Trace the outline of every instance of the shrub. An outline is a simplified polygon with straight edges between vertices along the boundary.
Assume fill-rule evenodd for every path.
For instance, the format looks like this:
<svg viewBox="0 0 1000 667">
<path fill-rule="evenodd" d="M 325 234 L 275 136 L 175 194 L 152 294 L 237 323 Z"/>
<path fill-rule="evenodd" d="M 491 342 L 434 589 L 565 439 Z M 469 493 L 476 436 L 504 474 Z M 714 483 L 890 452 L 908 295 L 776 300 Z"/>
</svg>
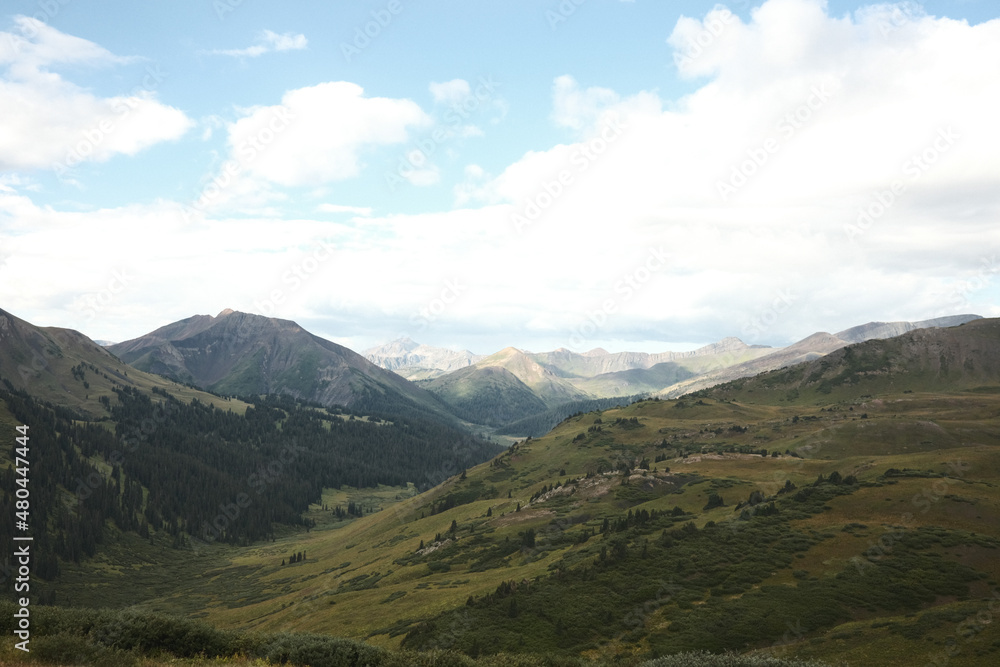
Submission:
<svg viewBox="0 0 1000 667">
<path fill-rule="evenodd" d="M 275 636 L 267 648 L 266 659 L 277 664 L 289 663 L 314 667 L 369 667 L 383 664 L 388 654 L 386 650 L 367 645 L 353 640 L 310 634 L 280 634 Z"/>
<path fill-rule="evenodd" d="M 643 663 L 639 667 L 825 667 L 824 663 L 811 661 L 789 660 L 781 659 L 768 656 L 741 656 L 733 653 L 715 654 L 704 652 L 687 652 L 663 657 Z"/>
<path fill-rule="evenodd" d="M 137 657 L 131 653 L 93 645 L 84 636 L 61 633 L 54 635 L 34 636 L 31 641 L 31 653 L 35 661 L 49 664 L 70 665 L 89 664 L 110 667 L 131 667 L 136 665 Z"/>
</svg>

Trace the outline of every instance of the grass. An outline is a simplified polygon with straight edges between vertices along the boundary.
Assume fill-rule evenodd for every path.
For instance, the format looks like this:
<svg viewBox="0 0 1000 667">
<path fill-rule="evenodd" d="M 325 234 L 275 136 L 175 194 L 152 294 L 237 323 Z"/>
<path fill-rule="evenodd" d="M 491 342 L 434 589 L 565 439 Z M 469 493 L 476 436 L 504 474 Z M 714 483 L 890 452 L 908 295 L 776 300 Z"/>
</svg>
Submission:
<svg viewBox="0 0 1000 667">
<path fill-rule="evenodd" d="M 588 621 L 597 634 L 582 654 L 601 660 L 618 652 L 641 656 L 687 648 L 670 639 L 686 618 L 720 618 L 737 609 L 751 615 L 769 608 L 783 588 L 801 591 L 754 645 L 738 649 L 864 665 L 924 664 L 929 652 L 957 641 L 962 648 L 949 665 L 990 664 L 997 625 L 982 628 L 973 639 L 955 638 L 957 623 L 924 621 L 929 640 L 894 631 L 938 611 L 967 612 L 991 595 L 989 581 L 1000 581 L 1000 562 L 993 547 L 976 544 L 976 536 L 1000 539 L 999 395 L 985 392 L 896 393 L 818 403 L 749 404 L 708 398 L 642 402 L 624 408 L 573 416 L 544 437 L 520 442 L 500 456 L 419 496 L 410 488 L 328 490 L 306 515 L 318 521 L 311 533 L 285 531 L 272 542 L 241 548 L 215 544 L 199 553 L 175 551 L 124 535 L 110 541 L 99 559 L 79 568 L 64 566 L 59 601 L 197 616 L 217 627 L 264 632 L 304 632 L 336 634 L 394 650 L 420 623 L 461 613 L 470 597 L 484 599 L 506 582 L 551 582 L 558 573 L 590 569 L 613 540 L 600 535 L 602 523 L 639 510 L 669 512 L 678 506 L 699 532 L 712 526 L 736 546 L 746 532 L 734 507 L 756 491 L 773 498 L 788 480 L 800 490 L 832 472 L 855 475 L 860 483 L 850 494 L 827 497 L 815 512 L 787 518 L 785 531 L 803 536 L 800 549 L 780 547 L 781 560 L 745 571 L 731 568 L 734 579 L 714 595 L 680 595 L 642 615 L 641 632 L 601 640 L 601 626 L 619 624 L 637 606 L 657 597 L 652 589 L 609 606 L 599 597 L 592 602 L 612 610 L 611 624 L 596 615 Z M 844 603 L 845 615 L 805 623 L 815 603 L 806 591 L 837 591 L 838 574 L 855 570 L 857 560 L 900 524 L 905 526 L 890 555 L 916 565 L 951 563 L 983 577 L 940 589 L 959 591 L 896 608 Z M 587 605 L 586 582 L 566 587 L 535 611 Z M 544 624 L 535 621 L 520 630 L 530 645 L 570 656 L 584 644 L 565 649 L 539 635 Z M 382 509 L 358 519 L 337 522 L 325 509 L 351 502 Z M 686 560 L 691 571 L 711 572 L 698 562 L 720 547 L 708 540 Z M 622 535 L 633 554 L 660 535 L 631 531 Z M 458 633 L 445 622 L 429 636 L 459 646 Z M 926 477 L 884 477 L 889 468 L 921 470 Z M 726 506 L 703 510 L 711 493 L 721 494 Z M 304 550 L 306 561 L 282 567 L 281 560 Z M 529 528 L 537 533 L 535 548 L 521 548 Z M 941 528 L 946 534 L 937 543 L 921 531 Z M 525 597 L 520 612 L 530 618 L 535 601 Z M 494 621 L 513 629 L 506 607 Z M 531 501 L 532 495 L 561 485 L 562 490 Z M 419 554 L 439 536 L 448 544 Z M 450 497 L 456 506 L 433 514 Z M 766 448 L 769 456 L 739 453 Z M 615 470 L 624 464 L 632 470 L 627 477 Z M 635 418 L 639 426 L 613 422 Z M 636 467 L 645 458 L 650 470 Z"/>
</svg>

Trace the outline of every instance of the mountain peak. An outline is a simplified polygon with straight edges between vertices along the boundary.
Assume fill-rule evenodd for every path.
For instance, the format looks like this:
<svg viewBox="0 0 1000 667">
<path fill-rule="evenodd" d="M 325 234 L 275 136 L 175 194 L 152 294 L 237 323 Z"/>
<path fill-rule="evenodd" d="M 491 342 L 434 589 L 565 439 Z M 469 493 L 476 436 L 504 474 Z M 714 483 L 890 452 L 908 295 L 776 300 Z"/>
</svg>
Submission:
<svg viewBox="0 0 1000 667">
<path fill-rule="evenodd" d="M 422 345 L 408 336 L 403 336 L 390 342 L 389 345 L 394 345 L 408 351 L 414 351 Z"/>
<path fill-rule="evenodd" d="M 392 341 L 364 351 L 364 356 L 370 361 L 383 368 L 397 373 L 409 379 L 425 379 L 466 367 L 482 358 L 466 350 L 458 351 L 445 348 L 438 348 L 418 343 L 407 336 L 403 336 Z"/>
<path fill-rule="evenodd" d="M 230 308 L 225 308 L 224 310 L 219 313 L 216 317 L 219 318 L 227 316 L 237 312 Z"/>
</svg>

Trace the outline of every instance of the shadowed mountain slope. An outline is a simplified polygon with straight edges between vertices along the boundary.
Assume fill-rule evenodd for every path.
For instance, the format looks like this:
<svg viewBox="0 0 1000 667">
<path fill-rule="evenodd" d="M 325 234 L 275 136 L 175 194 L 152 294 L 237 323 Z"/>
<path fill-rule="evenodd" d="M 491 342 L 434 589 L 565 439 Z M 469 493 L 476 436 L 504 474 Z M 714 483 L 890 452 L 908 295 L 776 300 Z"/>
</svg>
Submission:
<svg viewBox="0 0 1000 667">
<path fill-rule="evenodd" d="M 380 368 L 349 349 L 313 334 L 291 321 L 227 310 L 215 317 L 199 315 L 167 325 L 141 337 L 110 346 L 111 351 L 136 368 L 200 386 L 222 394 L 253 395 L 277 393 L 315 402 L 326 406 L 341 405 L 359 409 L 395 410 L 402 405 L 434 413 L 449 419 L 454 417 L 437 398 L 394 373 Z"/>
</svg>

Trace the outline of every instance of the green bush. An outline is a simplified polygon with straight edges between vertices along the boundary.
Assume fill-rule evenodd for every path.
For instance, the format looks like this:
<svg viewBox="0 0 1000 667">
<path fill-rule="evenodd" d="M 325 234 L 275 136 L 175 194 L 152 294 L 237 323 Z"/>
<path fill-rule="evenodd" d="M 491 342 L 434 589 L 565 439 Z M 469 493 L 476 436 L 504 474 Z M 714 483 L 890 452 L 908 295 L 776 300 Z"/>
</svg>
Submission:
<svg viewBox="0 0 1000 667">
<path fill-rule="evenodd" d="M 31 655 L 35 661 L 52 664 L 65 665 L 100 665 L 104 667 L 132 667 L 137 664 L 137 657 L 131 653 L 93 645 L 84 636 L 60 633 L 52 635 L 33 637 L 31 641 Z"/>
<path fill-rule="evenodd" d="M 715 654 L 704 652 L 687 652 L 659 658 L 644 663 L 639 667 L 825 667 L 825 663 L 811 661 L 789 660 L 781 659 L 768 656 L 741 656 L 733 653 Z"/>
<path fill-rule="evenodd" d="M 267 649 L 266 657 L 269 661 L 280 664 L 290 663 L 298 665 L 308 665 L 312 667 L 376 667 L 384 664 L 388 655 L 388 651 L 351 640 L 327 636 L 310 634 L 279 634 L 274 636 Z"/>
<path fill-rule="evenodd" d="M 193 657 L 203 654 L 208 657 L 230 655 L 235 638 L 235 633 L 218 630 L 203 623 L 183 618 L 150 613 L 139 613 L 124 611 L 116 614 L 106 622 L 96 626 L 89 633 L 90 639 L 95 643 L 115 649 L 139 651 L 143 653 L 168 652 L 178 657 Z"/>
</svg>

